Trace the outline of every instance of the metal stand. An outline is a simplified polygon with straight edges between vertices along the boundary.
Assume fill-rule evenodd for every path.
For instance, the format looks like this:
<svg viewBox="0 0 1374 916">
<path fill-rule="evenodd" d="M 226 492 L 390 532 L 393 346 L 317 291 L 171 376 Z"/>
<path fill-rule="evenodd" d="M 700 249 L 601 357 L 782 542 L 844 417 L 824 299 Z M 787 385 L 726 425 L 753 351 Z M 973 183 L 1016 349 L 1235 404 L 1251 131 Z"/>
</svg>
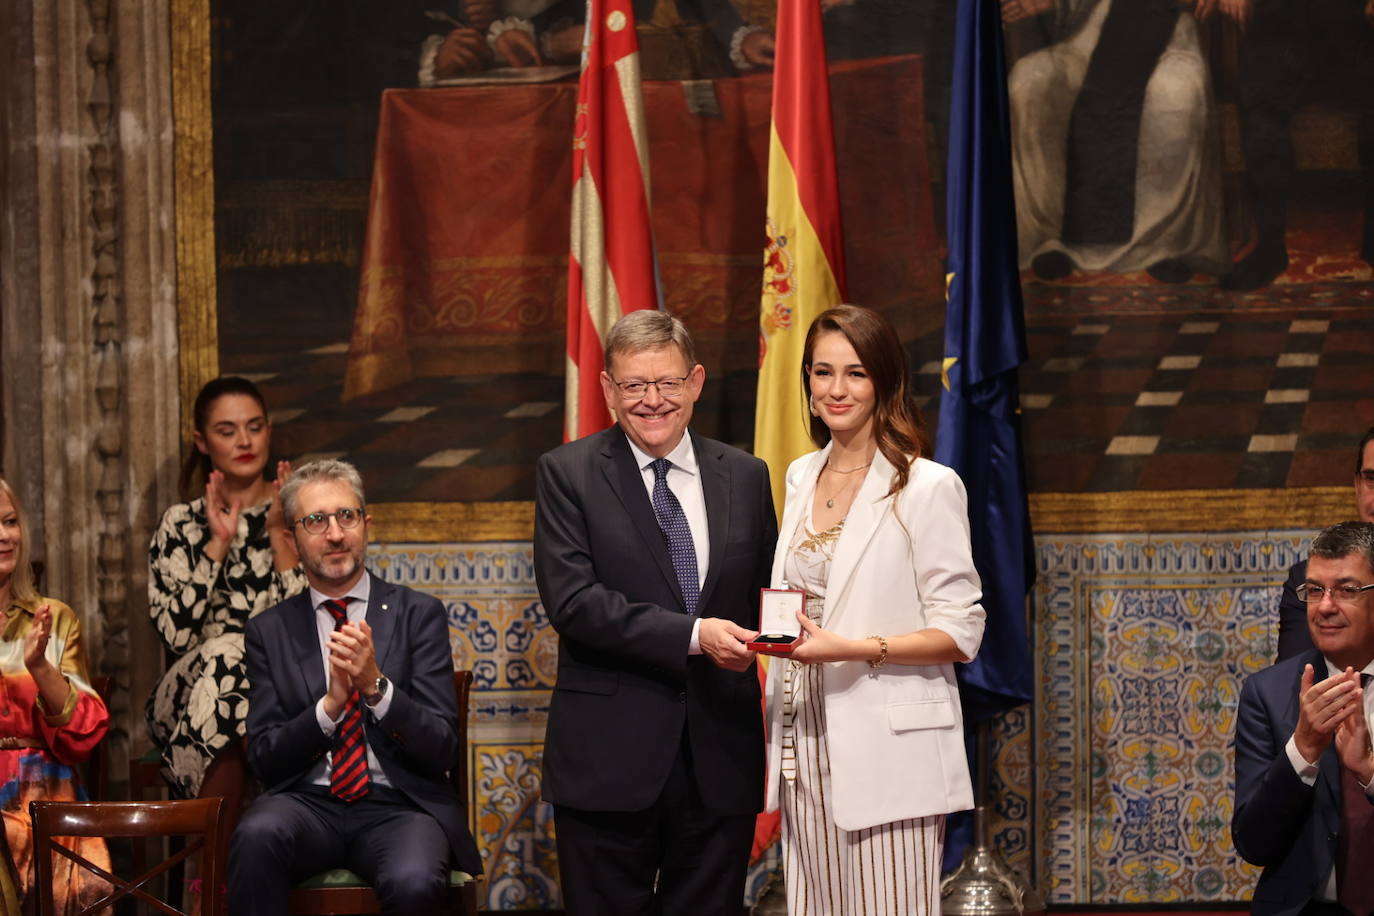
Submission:
<svg viewBox="0 0 1374 916">
<path fill-rule="evenodd" d="M 986 803 L 989 793 L 989 726 L 986 721 L 979 723 L 976 741 L 976 758 L 978 803 L 974 810 L 974 833 L 972 846 L 966 851 L 960 866 L 941 883 L 941 911 L 944 916 L 1007 916 L 1012 913 L 1033 916 L 1044 913 L 1046 908 L 1042 898 L 1005 860 L 999 851 L 988 842 Z"/>
</svg>

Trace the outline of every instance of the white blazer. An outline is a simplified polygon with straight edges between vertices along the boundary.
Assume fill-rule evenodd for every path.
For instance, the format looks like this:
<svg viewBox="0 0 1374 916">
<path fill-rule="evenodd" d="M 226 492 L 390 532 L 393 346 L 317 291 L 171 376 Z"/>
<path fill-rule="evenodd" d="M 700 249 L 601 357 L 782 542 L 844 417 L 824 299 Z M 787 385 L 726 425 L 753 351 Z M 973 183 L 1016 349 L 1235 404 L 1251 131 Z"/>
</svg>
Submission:
<svg viewBox="0 0 1374 916">
<path fill-rule="evenodd" d="M 863 639 L 875 634 L 894 636 L 932 627 L 949 634 L 962 653 L 972 660 L 980 644 L 984 627 L 980 580 L 972 562 L 965 487 L 953 470 L 920 457 L 912 463 L 907 485 L 895 498 L 887 496 L 894 468 L 878 451 L 851 506 L 837 543 L 827 581 L 823 627 L 847 638 Z M 836 826 L 852 831 L 901 820 L 972 808 L 973 796 L 965 750 L 961 708 L 952 664 L 917 666 L 888 663 L 874 671 L 864 660 L 822 664 L 831 782 L 831 800 Z M 787 471 L 785 508 L 772 571 L 772 586 L 783 587 L 785 559 L 796 528 L 808 514 L 819 473 L 830 452 L 828 447 L 795 460 Z M 769 727 L 767 809 L 779 807 L 783 661 L 770 660 L 767 686 Z"/>
</svg>

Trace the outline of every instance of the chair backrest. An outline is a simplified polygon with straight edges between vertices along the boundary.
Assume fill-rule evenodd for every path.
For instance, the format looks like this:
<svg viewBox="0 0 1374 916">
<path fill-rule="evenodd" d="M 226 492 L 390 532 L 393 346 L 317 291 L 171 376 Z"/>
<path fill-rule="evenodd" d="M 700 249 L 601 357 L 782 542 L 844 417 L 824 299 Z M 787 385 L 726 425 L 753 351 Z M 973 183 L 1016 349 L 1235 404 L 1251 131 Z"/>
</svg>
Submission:
<svg viewBox="0 0 1374 916">
<path fill-rule="evenodd" d="M 53 856 L 59 855 L 111 882 L 111 892 L 81 913 L 104 912 L 119 899 L 134 898 L 163 913 L 179 913 L 149 891 L 150 882 L 192 855 L 200 855 L 200 874 L 205 888 L 218 888 L 225 877 L 220 874 L 219 838 L 222 798 L 145 802 L 90 802 L 32 801 L 29 807 L 33 830 L 36 884 L 41 916 L 57 916 L 53 894 Z M 120 837 L 143 838 L 177 836 L 188 838 L 184 847 L 150 869 L 128 880 L 105 873 L 103 869 L 55 840 L 59 837 Z M 201 902 L 201 916 L 221 916 L 220 894 L 206 893 Z"/>
<path fill-rule="evenodd" d="M 98 801 L 108 798 L 109 760 L 108 736 L 97 745 L 86 762 L 86 788 L 91 799 Z M 92 687 L 108 708 L 113 690 L 113 677 L 106 675 L 96 675 L 91 677 Z"/>
<path fill-rule="evenodd" d="M 458 717 L 457 725 L 458 759 L 449 774 L 451 784 L 466 807 L 469 800 L 471 789 L 469 782 L 468 757 L 468 725 L 471 687 L 473 680 L 473 672 L 469 670 L 459 670 L 454 672 L 454 683 Z"/>
</svg>

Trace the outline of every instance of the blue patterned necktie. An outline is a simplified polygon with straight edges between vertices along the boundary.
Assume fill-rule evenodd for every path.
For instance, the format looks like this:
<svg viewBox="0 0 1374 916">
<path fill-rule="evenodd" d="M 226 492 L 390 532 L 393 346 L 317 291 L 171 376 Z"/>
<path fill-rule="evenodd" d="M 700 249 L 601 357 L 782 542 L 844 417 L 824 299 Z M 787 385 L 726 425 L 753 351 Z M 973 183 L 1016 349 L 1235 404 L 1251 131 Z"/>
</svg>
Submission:
<svg viewBox="0 0 1374 916">
<path fill-rule="evenodd" d="M 666 476 L 672 464 L 665 458 L 657 458 L 650 464 L 655 476 L 652 498 L 653 506 L 658 523 L 666 539 L 669 555 L 681 589 L 685 610 L 690 615 L 696 615 L 699 593 L 697 557 L 688 521 L 679 501 L 667 485 Z"/>
</svg>

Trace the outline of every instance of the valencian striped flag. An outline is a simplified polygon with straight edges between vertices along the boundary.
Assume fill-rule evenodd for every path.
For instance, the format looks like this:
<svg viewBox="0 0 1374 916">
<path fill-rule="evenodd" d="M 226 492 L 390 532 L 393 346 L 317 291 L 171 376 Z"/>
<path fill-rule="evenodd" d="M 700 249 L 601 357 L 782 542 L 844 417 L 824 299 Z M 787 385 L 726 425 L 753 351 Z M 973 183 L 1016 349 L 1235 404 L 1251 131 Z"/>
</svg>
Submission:
<svg viewBox="0 0 1374 916">
<path fill-rule="evenodd" d="M 769 465 L 776 509 L 782 511 L 786 469 L 791 460 L 812 449 L 806 408 L 800 397 L 800 372 L 805 334 L 814 316 L 844 300 L 845 284 L 842 232 L 828 75 L 820 6 L 816 0 L 778 0 L 769 158 L 765 253 L 760 328 L 760 367 L 757 394 L 754 452 Z"/>
<path fill-rule="evenodd" d="M 1028 358 L 1018 269 L 1005 70 L 998 0 L 959 0 L 951 97 L 947 187 L 947 230 L 949 247 L 944 364 L 935 457 L 958 472 L 967 488 L 974 562 L 981 576 L 987 621 L 982 647 L 972 663 L 958 667 L 965 716 L 973 722 L 1032 699 L 1033 685 L 1024 600 L 1034 581 L 1035 568 L 1021 443 L 1017 367 Z"/>
<path fill-rule="evenodd" d="M 607 427 L 611 422 L 598 381 L 603 362 L 602 341 L 607 330 L 620 316 L 634 309 L 660 307 L 649 206 L 649 168 L 636 29 L 631 0 L 588 0 L 584 61 L 579 85 L 573 143 L 573 182 L 568 297 L 565 440 L 572 440 Z"/>
</svg>

